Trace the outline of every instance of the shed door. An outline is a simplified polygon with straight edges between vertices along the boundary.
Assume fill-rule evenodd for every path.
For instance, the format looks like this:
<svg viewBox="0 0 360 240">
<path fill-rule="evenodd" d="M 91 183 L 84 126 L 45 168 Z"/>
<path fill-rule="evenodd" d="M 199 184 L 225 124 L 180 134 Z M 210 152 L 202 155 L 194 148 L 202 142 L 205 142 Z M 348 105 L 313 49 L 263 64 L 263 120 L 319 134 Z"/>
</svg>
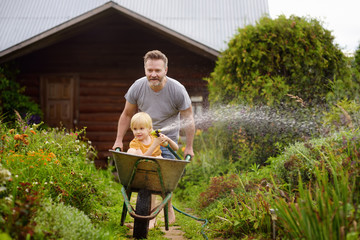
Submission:
<svg viewBox="0 0 360 240">
<path fill-rule="evenodd" d="M 76 80 L 74 76 L 45 76 L 41 78 L 42 86 L 42 104 L 44 113 L 45 123 L 51 127 L 57 127 L 62 126 L 68 129 L 73 129 L 76 121 L 75 106 L 75 80 Z"/>
</svg>

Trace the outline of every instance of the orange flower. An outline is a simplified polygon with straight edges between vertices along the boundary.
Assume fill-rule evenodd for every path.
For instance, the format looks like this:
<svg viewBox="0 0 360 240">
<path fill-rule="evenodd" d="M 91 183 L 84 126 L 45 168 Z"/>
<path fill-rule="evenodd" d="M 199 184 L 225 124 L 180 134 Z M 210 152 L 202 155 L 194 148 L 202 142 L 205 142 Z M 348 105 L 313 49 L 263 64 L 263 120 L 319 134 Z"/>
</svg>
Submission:
<svg viewBox="0 0 360 240">
<path fill-rule="evenodd" d="M 15 130 L 14 129 L 10 129 L 9 132 L 11 134 L 15 132 Z"/>
<path fill-rule="evenodd" d="M 34 130 L 30 130 L 30 132 L 34 134 L 35 136 L 36 134 L 36 132 Z"/>
<path fill-rule="evenodd" d="M 14 136 L 14 140 L 22 140 L 23 139 L 22 135 L 17 134 Z"/>
</svg>

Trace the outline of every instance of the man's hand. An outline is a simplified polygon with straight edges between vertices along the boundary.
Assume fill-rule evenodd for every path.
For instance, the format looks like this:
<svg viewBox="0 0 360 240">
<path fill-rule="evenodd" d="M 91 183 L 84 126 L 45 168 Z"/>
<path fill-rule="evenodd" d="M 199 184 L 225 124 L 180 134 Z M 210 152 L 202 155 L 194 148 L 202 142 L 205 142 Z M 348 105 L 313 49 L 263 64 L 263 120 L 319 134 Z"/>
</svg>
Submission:
<svg viewBox="0 0 360 240">
<path fill-rule="evenodd" d="M 186 145 L 184 152 L 184 157 L 186 157 L 188 155 L 192 156 L 191 157 L 192 159 L 194 155 L 193 148 L 194 147 Z"/>
<path fill-rule="evenodd" d="M 120 148 L 120 151 L 123 151 L 123 142 L 122 141 L 120 142 L 121 141 L 116 141 L 113 146 L 112 149 L 115 150 L 118 148 Z"/>
</svg>

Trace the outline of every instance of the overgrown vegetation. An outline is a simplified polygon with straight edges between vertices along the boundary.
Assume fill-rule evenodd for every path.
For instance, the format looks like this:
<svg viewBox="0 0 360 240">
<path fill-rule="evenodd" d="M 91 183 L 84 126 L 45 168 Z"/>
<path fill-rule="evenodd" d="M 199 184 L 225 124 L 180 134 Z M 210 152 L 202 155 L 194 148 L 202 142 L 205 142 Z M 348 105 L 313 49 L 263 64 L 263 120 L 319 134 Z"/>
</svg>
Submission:
<svg viewBox="0 0 360 240">
<path fill-rule="evenodd" d="M 187 201 L 195 208 L 199 208 L 198 214 L 210 221 L 207 233 L 211 238 L 248 239 L 272 239 L 275 234 L 278 239 L 358 239 L 360 234 L 359 219 L 359 189 L 360 150 L 359 129 L 359 91 L 360 83 L 358 61 L 360 52 L 357 51 L 354 58 L 348 58 L 344 56 L 338 46 L 334 45 L 330 32 L 322 28 L 319 21 L 291 16 L 288 20 L 283 16 L 275 20 L 264 18 L 255 26 L 250 26 L 239 30 L 239 34 L 232 39 L 227 50 L 223 52 L 217 63 L 216 69 L 208 80 L 212 107 L 216 109 L 230 108 L 228 119 L 233 119 L 214 124 L 208 131 L 198 134 L 195 140 L 195 149 L 199 149 L 200 156 L 196 155 L 179 185 L 177 197 Z M 191 188 L 192 179 L 196 179 L 201 188 Z M 199 175 L 203 165 L 212 170 Z M 238 117 L 238 109 L 244 115 L 250 115 L 251 122 L 247 117 Z M 214 146 L 208 152 L 206 146 Z M 207 197 L 208 204 L 204 204 Z"/>
<path fill-rule="evenodd" d="M 16 118 L 14 109 L 29 121 L 29 123 L 40 123 L 42 116 L 42 112 L 38 104 L 31 100 L 28 96 L 24 95 L 25 89 L 17 82 L 15 80 L 17 72 L 16 68 L 13 65 L 7 64 L 0 67 L 0 118 L 3 122 L 14 123 Z"/>
<path fill-rule="evenodd" d="M 85 134 L 84 130 L 73 132 L 68 132 L 63 129 L 41 129 L 35 124 L 29 125 L 19 117 L 14 128 L 0 122 L 0 216 L 0 233 L 14 239 L 79 239 L 113 239 L 118 234 L 125 231 L 125 227 L 120 227 L 118 223 L 121 210 L 120 184 L 114 182 L 111 170 L 97 170 L 88 156 L 92 156 L 93 148 L 84 138 Z"/>
<path fill-rule="evenodd" d="M 214 71 L 208 79 L 209 97 L 212 107 L 245 105 L 247 109 L 243 113 L 262 116 L 262 120 L 253 116 L 250 121 L 240 121 L 236 119 L 221 126 L 217 125 L 218 131 L 226 132 L 229 137 L 224 146 L 226 150 L 225 158 L 231 158 L 235 162 L 240 162 L 245 169 L 253 164 L 263 165 L 269 157 L 275 156 L 281 152 L 283 147 L 290 143 L 300 141 L 304 138 L 321 136 L 320 127 L 324 123 L 322 114 L 339 101 L 354 100 L 359 101 L 360 83 L 360 78 L 357 61 L 344 55 L 338 45 L 335 44 L 331 32 L 322 27 L 322 23 L 315 19 L 293 16 L 288 17 L 282 16 L 274 20 L 267 17 L 262 18 L 256 26 L 250 25 L 240 30 L 230 41 L 227 49 L 223 51 L 217 62 Z M 243 157 L 248 154 L 252 155 L 252 160 L 248 161 Z M 356 54 L 355 59 L 360 58 Z"/>
</svg>

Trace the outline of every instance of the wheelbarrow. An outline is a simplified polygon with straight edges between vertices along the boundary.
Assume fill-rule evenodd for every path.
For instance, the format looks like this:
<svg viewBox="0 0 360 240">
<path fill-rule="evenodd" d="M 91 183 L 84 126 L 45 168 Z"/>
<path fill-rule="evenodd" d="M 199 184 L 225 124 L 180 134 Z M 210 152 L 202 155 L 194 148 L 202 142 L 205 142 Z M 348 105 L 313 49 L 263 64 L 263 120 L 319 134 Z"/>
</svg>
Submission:
<svg viewBox="0 0 360 240">
<path fill-rule="evenodd" d="M 124 200 L 121 221 L 121 225 L 124 225 L 127 212 L 134 218 L 133 238 L 138 239 L 147 238 L 149 226 L 149 220 L 155 218 L 164 208 L 165 230 L 169 230 L 168 209 L 168 203 L 172 196 L 172 193 L 175 189 L 184 171 L 186 164 L 191 162 L 188 160 L 179 160 L 155 157 L 130 154 L 116 150 L 108 150 L 112 153 L 118 175 L 120 182 L 123 186 L 121 190 Z M 160 195 L 163 200 L 158 206 L 151 210 L 151 194 Z M 130 203 L 130 200 L 132 192 L 138 192 L 136 204 L 136 211 Z"/>
</svg>

